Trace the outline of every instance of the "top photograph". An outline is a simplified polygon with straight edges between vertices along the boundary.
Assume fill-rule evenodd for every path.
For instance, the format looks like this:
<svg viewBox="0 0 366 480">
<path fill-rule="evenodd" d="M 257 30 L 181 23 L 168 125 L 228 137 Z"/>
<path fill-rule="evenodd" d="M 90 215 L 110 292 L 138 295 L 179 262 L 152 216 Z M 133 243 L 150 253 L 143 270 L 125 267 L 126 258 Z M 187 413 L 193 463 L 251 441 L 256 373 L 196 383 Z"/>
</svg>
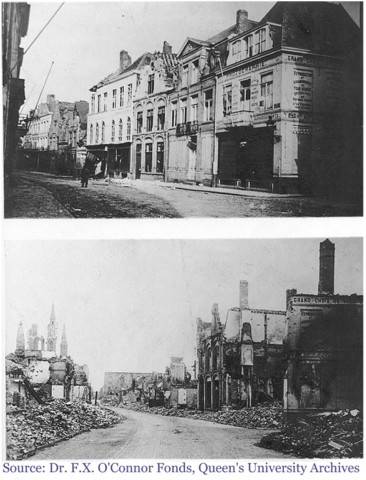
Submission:
<svg viewBox="0 0 366 480">
<path fill-rule="evenodd" d="M 57 218 L 326 217 L 363 216 L 363 59 L 362 2 L 175 2 L 52 2 L 45 3 L 2 2 L 4 217 L 9 218 Z"/>
</svg>

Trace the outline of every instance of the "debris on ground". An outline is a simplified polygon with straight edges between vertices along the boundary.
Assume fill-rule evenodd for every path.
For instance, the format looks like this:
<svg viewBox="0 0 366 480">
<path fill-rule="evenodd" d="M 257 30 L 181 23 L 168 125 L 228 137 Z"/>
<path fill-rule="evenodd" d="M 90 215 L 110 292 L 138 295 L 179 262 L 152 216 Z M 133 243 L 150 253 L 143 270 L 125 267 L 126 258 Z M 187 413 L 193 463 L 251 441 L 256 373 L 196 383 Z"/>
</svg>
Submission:
<svg viewBox="0 0 366 480">
<path fill-rule="evenodd" d="M 274 432 L 264 436 L 259 443 L 259 446 L 305 458 L 361 458 L 363 455 L 363 439 L 362 416 L 358 410 L 341 410 L 337 412 L 326 412 L 309 416 L 300 420 L 295 423 L 286 424 L 280 431 Z"/>
<path fill-rule="evenodd" d="M 119 405 L 128 409 L 166 416 L 174 416 L 191 418 L 240 427 L 255 428 L 274 428 L 279 429 L 282 425 L 282 418 L 283 412 L 281 404 L 277 402 L 272 403 L 268 402 L 252 407 L 243 408 L 238 410 L 231 408 L 225 410 L 213 412 L 204 412 L 197 410 L 183 409 L 171 407 L 148 407 L 147 405 L 136 402 L 124 405 Z"/>
<path fill-rule="evenodd" d="M 62 400 L 55 400 L 43 405 L 29 403 L 25 408 L 7 405 L 7 459 L 12 460 L 19 460 L 34 455 L 38 449 L 54 445 L 59 442 L 70 438 L 76 435 L 93 429 L 110 427 L 123 420 L 122 416 L 110 410 L 78 401 L 66 402 Z"/>
</svg>

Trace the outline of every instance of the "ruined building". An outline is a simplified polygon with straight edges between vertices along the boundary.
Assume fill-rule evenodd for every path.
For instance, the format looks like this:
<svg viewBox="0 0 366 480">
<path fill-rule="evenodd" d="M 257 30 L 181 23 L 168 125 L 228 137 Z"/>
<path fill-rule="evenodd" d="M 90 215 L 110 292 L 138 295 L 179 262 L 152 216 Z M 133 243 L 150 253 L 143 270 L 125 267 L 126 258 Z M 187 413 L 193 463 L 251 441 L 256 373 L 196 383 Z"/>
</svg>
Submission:
<svg viewBox="0 0 366 480">
<path fill-rule="evenodd" d="M 287 291 L 287 320 L 285 344 L 287 360 L 287 369 L 284 382 L 284 409 L 289 414 L 296 414 L 318 410 L 336 410 L 346 408 L 362 408 L 363 376 L 363 295 L 342 295 L 334 293 L 334 273 L 335 245 L 327 239 L 320 244 L 319 281 L 318 294 L 309 294 L 299 293 L 294 289 Z"/>
<path fill-rule="evenodd" d="M 283 394 L 282 381 L 284 372 L 283 355 L 283 339 L 285 335 L 285 311 L 261 309 L 250 309 L 248 298 L 248 282 L 240 281 L 240 290 L 239 307 L 229 309 L 224 323 L 220 319 L 218 305 L 214 304 L 212 310 L 212 322 L 204 322 L 200 319 L 197 320 L 198 391 L 198 407 L 202 410 L 210 409 L 216 410 L 225 405 L 246 406 L 269 399 L 281 399 Z"/>
</svg>

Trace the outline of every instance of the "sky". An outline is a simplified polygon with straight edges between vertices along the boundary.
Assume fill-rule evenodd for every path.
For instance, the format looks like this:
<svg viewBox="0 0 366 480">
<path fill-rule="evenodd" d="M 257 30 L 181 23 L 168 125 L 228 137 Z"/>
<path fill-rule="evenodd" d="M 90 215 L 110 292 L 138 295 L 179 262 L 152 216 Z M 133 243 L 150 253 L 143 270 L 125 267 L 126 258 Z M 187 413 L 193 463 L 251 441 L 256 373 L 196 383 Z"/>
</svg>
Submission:
<svg viewBox="0 0 366 480">
<path fill-rule="evenodd" d="M 7 241 L 5 245 L 5 275 L 6 353 L 15 351 L 17 325 L 22 321 L 26 332 L 34 322 L 38 324 L 40 334 L 45 336 L 53 301 L 59 330 L 58 347 L 63 325 L 67 333 L 69 353 L 76 362 L 88 365 L 93 388 L 102 387 L 104 371 L 131 371 L 140 372 L 163 371 L 169 364 L 169 356 L 182 355 L 189 369 L 194 359 L 196 317 L 210 322 L 212 303 L 218 303 L 223 323 L 227 310 L 239 304 L 239 281 L 244 279 L 249 281 L 249 306 L 253 308 L 285 309 L 286 288 L 297 288 L 299 293 L 317 293 L 318 275 L 319 239 L 255 240 L 236 240 L 141 240 Z M 362 293 L 362 239 L 337 239 L 336 243 L 335 292 L 342 294 Z"/>
<path fill-rule="evenodd" d="M 54 65 L 40 101 L 45 101 L 47 93 L 54 93 L 59 100 L 66 101 L 89 100 L 89 88 L 119 67 L 119 53 L 123 48 L 129 52 L 133 60 L 144 52 L 161 50 L 164 39 L 171 44 L 174 52 L 178 52 L 188 36 L 205 40 L 235 23 L 236 11 L 240 8 L 247 10 L 250 19 L 259 21 L 276 2 L 244 2 L 240 1 L 202 2 L 171 1 L 166 2 L 66 2 L 55 17 L 25 55 L 20 76 L 25 79 L 26 101 L 21 113 L 26 113 L 35 106 L 52 61 Z M 52 1 L 47 3 L 39 2 L 29 2 L 31 6 L 28 32 L 21 45 L 27 48 L 61 3 Z M 359 23 L 359 2 L 342 2 L 354 19 Z"/>
</svg>

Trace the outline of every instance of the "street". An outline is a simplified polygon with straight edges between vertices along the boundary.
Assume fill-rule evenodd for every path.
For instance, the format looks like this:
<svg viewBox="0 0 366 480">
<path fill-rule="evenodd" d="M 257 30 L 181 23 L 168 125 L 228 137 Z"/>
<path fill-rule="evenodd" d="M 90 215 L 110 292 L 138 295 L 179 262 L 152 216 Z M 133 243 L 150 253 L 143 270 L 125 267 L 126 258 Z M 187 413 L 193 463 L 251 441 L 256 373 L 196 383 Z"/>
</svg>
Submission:
<svg viewBox="0 0 366 480">
<path fill-rule="evenodd" d="M 65 218 L 69 217 L 80 218 L 140 218 L 144 217 L 167 218 L 192 217 L 220 217 L 313 216 L 342 216 L 361 215 L 363 211 L 351 204 L 334 203 L 323 199 L 297 196 L 283 196 L 252 192 L 245 192 L 239 195 L 235 192 L 222 194 L 211 191 L 193 190 L 178 184 L 173 186 L 158 182 L 130 181 L 132 182 L 110 183 L 105 180 L 90 180 L 88 188 L 81 188 L 80 181 L 67 177 L 58 177 L 51 174 L 19 171 L 13 175 L 13 186 L 5 202 L 5 217 L 10 218 L 51 218 L 56 217 Z"/>
<path fill-rule="evenodd" d="M 268 430 L 249 429 L 217 424 L 201 420 L 147 414 L 119 408 L 115 409 L 128 418 L 122 423 L 111 428 L 95 430 L 80 435 L 54 446 L 40 451 L 31 460 L 74 459 L 131 458 L 185 458 L 190 459 L 207 458 L 286 458 L 284 454 L 254 446 Z"/>
</svg>

